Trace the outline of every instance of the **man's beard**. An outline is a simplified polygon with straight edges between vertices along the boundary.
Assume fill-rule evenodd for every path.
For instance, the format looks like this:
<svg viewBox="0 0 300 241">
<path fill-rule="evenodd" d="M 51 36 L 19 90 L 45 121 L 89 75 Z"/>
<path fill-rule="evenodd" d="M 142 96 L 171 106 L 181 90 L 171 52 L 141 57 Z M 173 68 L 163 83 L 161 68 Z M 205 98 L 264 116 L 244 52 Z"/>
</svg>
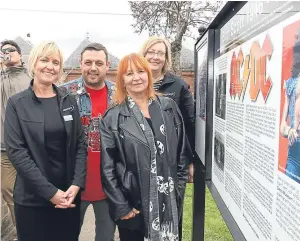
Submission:
<svg viewBox="0 0 300 241">
<path fill-rule="evenodd" d="M 103 85 L 104 79 L 104 78 L 99 80 L 98 78 L 97 82 L 91 82 L 87 79 L 83 78 L 86 85 L 93 87 L 98 87 L 102 85 Z"/>
</svg>

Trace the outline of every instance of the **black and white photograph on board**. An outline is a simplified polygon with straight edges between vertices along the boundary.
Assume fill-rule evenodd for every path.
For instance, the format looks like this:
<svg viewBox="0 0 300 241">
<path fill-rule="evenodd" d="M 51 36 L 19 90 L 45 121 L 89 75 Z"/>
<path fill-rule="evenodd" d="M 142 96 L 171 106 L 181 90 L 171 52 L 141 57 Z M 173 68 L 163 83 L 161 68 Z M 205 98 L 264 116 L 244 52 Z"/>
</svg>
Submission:
<svg viewBox="0 0 300 241">
<path fill-rule="evenodd" d="M 218 167 L 220 169 L 223 171 L 224 171 L 224 164 L 225 152 L 224 137 L 219 132 L 215 132 L 214 143 L 214 159 L 215 163 Z"/>
<path fill-rule="evenodd" d="M 206 102 L 207 82 L 207 46 L 201 49 L 203 53 L 202 54 L 201 59 L 198 59 L 199 63 L 198 70 L 198 75 L 197 82 L 198 80 L 197 91 L 198 96 L 197 98 L 198 102 L 199 102 L 197 106 L 197 111 L 196 111 L 198 115 L 201 119 L 206 120 Z"/>
<path fill-rule="evenodd" d="M 216 116 L 217 116 L 225 120 L 226 106 L 226 85 L 227 77 L 226 73 L 224 74 L 220 74 L 216 80 L 216 91 L 215 111 Z"/>
</svg>

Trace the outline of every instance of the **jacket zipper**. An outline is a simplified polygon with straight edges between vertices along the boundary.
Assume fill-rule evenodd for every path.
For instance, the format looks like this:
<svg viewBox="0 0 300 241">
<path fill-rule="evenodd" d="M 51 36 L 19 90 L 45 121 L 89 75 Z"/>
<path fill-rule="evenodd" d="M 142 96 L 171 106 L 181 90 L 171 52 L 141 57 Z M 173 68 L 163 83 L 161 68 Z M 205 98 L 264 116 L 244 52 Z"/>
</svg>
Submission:
<svg viewBox="0 0 300 241">
<path fill-rule="evenodd" d="M 149 148 L 150 151 L 150 146 L 148 145 L 144 142 L 143 142 L 139 139 L 126 130 L 122 129 L 122 130 L 134 138 L 139 142 L 143 144 L 144 145 Z"/>
<path fill-rule="evenodd" d="M 62 118 L 64 122 L 64 126 L 65 126 L 65 122 L 63 116 L 63 102 L 66 97 L 67 96 L 62 96 L 60 100 L 60 104 L 59 102 L 60 108 L 60 113 Z M 68 164 L 67 158 L 68 159 L 69 154 L 68 152 L 70 145 L 70 140 L 71 140 L 67 133 L 67 140 L 66 155 L 66 160 Z M 70 184 L 71 186 L 71 183 L 68 183 L 68 185 Z M 65 131 L 67 132 L 67 130 Z M 68 174 L 66 175 L 68 176 Z M 68 177 L 66 178 L 68 179 Z"/>
</svg>

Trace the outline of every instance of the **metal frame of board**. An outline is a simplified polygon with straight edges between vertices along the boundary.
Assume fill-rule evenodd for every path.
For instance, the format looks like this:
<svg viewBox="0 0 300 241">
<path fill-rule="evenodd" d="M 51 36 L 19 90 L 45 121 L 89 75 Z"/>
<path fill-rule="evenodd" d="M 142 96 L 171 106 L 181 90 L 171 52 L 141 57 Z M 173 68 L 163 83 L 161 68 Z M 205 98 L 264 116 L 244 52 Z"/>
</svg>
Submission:
<svg viewBox="0 0 300 241">
<path fill-rule="evenodd" d="M 197 76 L 198 63 L 197 56 L 197 51 L 199 48 L 199 44 L 204 38 L 208 38 L 207 42 L 208 46 L 207 61 L 207 69 L 206 112 L 206 120 L 205 147 L 205 165 L 203 165 L 199 157 L 196 154 L 194 167 L 195 169 L 194 181 L 193 222 L 193 241 L 204 241 L 205 217 L 205 198 L 206 186 L 208 187 L 229 229 L 232 235 L 235 240 L 244 241 L 246 240 L 238 225 L 232 216 L 211 180 L 212 164 L 212 149 L 213 121 L 208 121 L 213 119 L 214 68 L 214 59 L 220 56 L 219 50 L 220 48 L 220 30 L 247 2 L 233 1 L 231 2 L 227 2 L 206 30 L 197 41 L 194 48 L 195 56 L 195 76 Z M 197 86 L 195 84 L 195 91 L 197 90 Z"/>
</svg>

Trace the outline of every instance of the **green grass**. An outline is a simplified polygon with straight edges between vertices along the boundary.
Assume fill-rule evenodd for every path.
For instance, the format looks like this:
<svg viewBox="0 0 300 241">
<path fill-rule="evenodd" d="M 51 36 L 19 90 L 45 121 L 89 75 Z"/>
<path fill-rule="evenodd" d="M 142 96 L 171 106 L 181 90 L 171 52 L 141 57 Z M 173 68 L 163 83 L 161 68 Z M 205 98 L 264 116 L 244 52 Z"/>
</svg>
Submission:
<svg viewBox="0 0 300 241">
<path fill-rule="evenodd" d="M 206 187 L 206 196 L 205 219 L 205 241 L 234 241 L 219 211 L 214 200 L 209 191 Z M 183 241 L 192 241 L 192 232 L 193 210 L 193 184 L 187 184 L 185 196 L 184 206 L 183 227 Z"/>
</svg>

